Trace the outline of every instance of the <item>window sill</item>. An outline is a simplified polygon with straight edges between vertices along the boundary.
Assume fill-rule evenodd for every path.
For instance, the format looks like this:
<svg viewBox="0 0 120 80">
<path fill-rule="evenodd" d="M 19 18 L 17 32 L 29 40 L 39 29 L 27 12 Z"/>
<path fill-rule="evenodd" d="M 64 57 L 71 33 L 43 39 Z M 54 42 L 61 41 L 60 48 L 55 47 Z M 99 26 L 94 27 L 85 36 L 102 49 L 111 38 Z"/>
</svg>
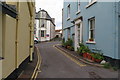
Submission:
<svg viewBox="0 0 120 80">
<path fill-rule="evenodd" d="M 94 41 L 86 41 L 87 44 L 96 44 L 96 42 Z"/>
<path fill-rule="evenodd" d="M 97 2 L 97 0 L 93 0 L 93 1 L 89 3 L 86 7 L 87 8 L 88 8 Z"/>
<path fill-rule="evenodd" d="M 76 12 L 76 15 L 78 15 L 81 11 L 80 10 Z"/>
<path fill-rule="evenodd" d="M 69 18 L 68 16 L 67 21 L 70 20 L 70 16 Z"/>
</svg>

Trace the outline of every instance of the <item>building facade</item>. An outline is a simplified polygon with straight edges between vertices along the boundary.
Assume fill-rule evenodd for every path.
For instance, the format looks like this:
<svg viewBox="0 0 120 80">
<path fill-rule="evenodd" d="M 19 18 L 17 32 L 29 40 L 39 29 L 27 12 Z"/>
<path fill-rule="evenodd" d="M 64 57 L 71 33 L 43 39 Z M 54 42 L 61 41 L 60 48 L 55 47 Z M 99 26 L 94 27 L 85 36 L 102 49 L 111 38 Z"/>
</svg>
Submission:
<svg viewBox="0 0 120 80">
<path fill-rule="evenodd" d="M 80 0 L 76 0 L 76 2 L 70 2 L 65 0 L 64 2 L 63 17 L 63 39 L 64 37 L 66 41 L 69 38 L 73 39 L 74 43 L 73 46 L 74 44 L 75 51 L 77 51 L 77 47 L 81 47 L 79 45 L 79 43 L 83 43 L 88 46 L 91 50 L 92 51 L 101 51 L 103 54 L 107 59 L 108 60 L 112 62 L 113 60 L 118 64 L 117 62 L 120 60 L 120 51 L 119 53 L 120 47 L 120 42 L 119 44 L 120 36 L 120 16 L 120 2 L 114 2 L 117 0 L 115 0 L 112 2 L 100 2 L 100 0 L 89 0 L 86 2 L 80 2 Z"/>
<path fill-rule="evenodd" d="M 32 61 L 32 57 L 34 48 L 34 43 L 33 39 L 34 35 L 34 27 L 35 9 L 35 2 L 30 1 L 32 2 L 0 2 L 0 35 L 0 68 L 0 79 L 5 78 L 14 78 L 18 77 L 21 71 L 21 67 L 24 66 L 23 64 L 29 61 Z"/>
<path fill-rule="evenodd" d="M 42 10 L 41 10 L 37 12 L 36 15 L 36 37 L 38 37 L 38 40 L 41 41 L 48 41 L 52 40 L 55 36 L 55 19 L 50 17 L 48 13 L 46 12 L 48 11 Z"/>
</svg>

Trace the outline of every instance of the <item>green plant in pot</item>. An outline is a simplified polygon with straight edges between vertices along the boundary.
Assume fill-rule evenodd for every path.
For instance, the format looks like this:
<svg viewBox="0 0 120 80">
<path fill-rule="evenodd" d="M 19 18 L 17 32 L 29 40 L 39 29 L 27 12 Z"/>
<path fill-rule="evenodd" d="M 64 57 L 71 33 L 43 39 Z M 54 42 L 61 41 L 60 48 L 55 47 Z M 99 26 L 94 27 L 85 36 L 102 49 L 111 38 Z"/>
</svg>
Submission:
<svg viewBox="0 0 120 80">
<path fill-rule="evenodd" d="M 83 57 L 87 58 L 90 52 L 91 52 L 89 48 L 86 46 L 85 46 L 83 50 L 83 54 L 84 52 Z"/>
<path fill-rule="evenodd" d="M 70 46 L 69 50 L 74 51 L 74 47 L 72 46 Z"/>
<path fill-rule="evenodd" d="M 74 45 L 73 44 L 72 38 L 71 40 L 70 38 L 66 41 L 66 45 L 69 50 L 70 46 Z"/>
<path fill-rule="evenodd" d="M 95 53 L 95 54 L 91 56 L 95 59 L 95 61 L 99 63 L 104 59 L 103 55 L 99 53 Z"/>
<path fill-rule="evenodd" d="M 85 53 L 84 49 L 85 47 L 83 43 L 79 43 L 80 48 L 79 46 L 77 49 L 77 51 L 80 56 L 84 55 L 82 54 Z"/>
</svg>

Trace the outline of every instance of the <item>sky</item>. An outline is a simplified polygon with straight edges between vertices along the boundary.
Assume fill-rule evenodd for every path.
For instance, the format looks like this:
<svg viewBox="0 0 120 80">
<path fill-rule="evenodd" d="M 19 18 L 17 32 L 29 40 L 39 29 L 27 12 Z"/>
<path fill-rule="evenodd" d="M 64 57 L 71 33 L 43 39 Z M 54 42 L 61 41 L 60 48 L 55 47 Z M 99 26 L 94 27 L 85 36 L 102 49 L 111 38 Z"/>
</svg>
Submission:
<svg viewBox="0 0 120 80">
<path fill-rule="evenodd" d="M 63 0 L 36 0 L 36 12 L 37 12 L 41 9 L 39 8 L 46 10 L 51 17 L 54 18 L 55 18 L 56 29 L 62 29 L 62 12 L 63 4 Z"/>
</svg>

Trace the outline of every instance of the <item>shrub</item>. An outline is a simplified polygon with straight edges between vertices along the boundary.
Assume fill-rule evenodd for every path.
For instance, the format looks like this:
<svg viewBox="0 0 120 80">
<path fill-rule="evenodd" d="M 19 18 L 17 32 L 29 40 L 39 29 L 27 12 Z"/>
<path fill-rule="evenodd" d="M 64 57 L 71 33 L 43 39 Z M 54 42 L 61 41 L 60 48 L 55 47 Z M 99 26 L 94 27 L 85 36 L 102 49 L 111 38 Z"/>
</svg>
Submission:
<svg viewBox="0 0 120 80">
<path fill-rule="evenodd" d="M 72 39 L 69 38 L 66 42 L 67 47 L 68 46 L 72 46 L 73 44 L 73 43 Z"/>
<path fill-rule="evenodd" d="M 92 57 L 96 59 L 103 60 L 104 59 L 103 55 L 99 53 L 94 53 L 96 54 L 91 54 Z"/>
<path fill-rule="evenodd" d="M 70 46 L 69 50 L 74 51 L 74 47 L 72 46 Z"/>
<path fill-rule="evenodd" d="M 80 48 L 77 48 L 77 52 L 80 53 L 90 53 L 91 52 L 89 48 L 82 43 L 79 44 Z"/>
<path fill-rule="evenodd" d="M 111 65 L 110 63 L 109 63 L 102 64 L 105 66 L 103 67 L 108 69 L 112 66 Z"/>
</svg>

